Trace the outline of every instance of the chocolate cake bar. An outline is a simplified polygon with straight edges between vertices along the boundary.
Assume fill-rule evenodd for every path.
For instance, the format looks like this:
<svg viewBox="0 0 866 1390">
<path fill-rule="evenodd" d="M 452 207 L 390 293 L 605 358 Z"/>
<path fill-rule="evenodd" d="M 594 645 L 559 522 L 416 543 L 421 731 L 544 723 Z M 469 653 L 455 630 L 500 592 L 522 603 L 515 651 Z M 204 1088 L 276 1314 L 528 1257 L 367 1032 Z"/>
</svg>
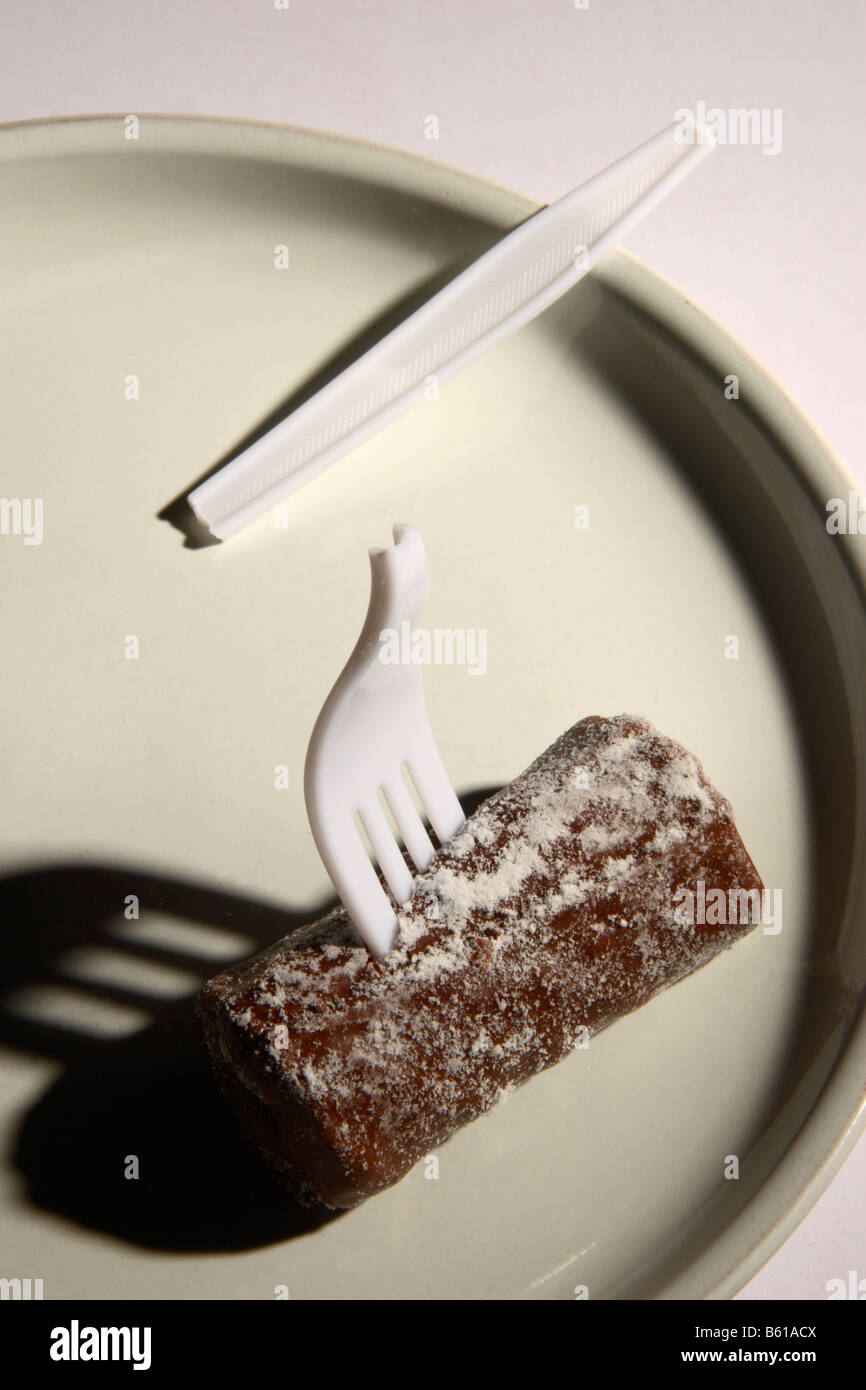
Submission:
<svg viewBox="0 0 866 1390">
<path fill-rule="evenodd" d="M 347 1209 L 401 1179 L 417 1161 L 463 1125 L 491 1109 L 515 1086 L 564 1057 L 574 1046 L 704 964 L 753 928 L 758 915 L 744 911 L 725 923 L 681 922 L 675 909 L 702 881 L 734 903 L 758 899 L 763 885 L 736 831 L 731 805 L 708 783 L 696 758 L 639 717 L 583 718 L 512 782 L 481 805 L 417 878 L 412 899 L 398 910 L 399 932 L 393 951 L 377 962 L 358 940 L 342 908 L 207 982 L 199 997 L 199 1024 L 219 1080 L 256 1142 L 300 1201 Z"/>
</svg>

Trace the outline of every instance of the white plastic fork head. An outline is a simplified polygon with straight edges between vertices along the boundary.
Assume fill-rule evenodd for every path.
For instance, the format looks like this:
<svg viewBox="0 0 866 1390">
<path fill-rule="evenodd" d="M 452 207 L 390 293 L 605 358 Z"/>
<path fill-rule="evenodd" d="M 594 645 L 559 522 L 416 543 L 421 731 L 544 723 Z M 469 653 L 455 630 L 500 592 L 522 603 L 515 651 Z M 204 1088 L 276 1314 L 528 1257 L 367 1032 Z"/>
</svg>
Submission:
<svg viewBox="0 0 866 1390">
<path fill-rule="evenodd" d="M 407 770 L 438 839 L 443 844 L 465 820 L 437 749 L 424 706 L 421 671 L 413 639 L 413 627 L 428 595 L 429 581 L 425 547 L 419 530 L 398 524 L 393 529 L 395 545 L 387 550 L 370 550 L 372 596 L 359 640 L 321 711 L 310 740 L 305 767 L 305 798 L 313 837 L 335 887 L 362 938 L 375 957 L 385 956 L 395 942 L 397 919 L 394 904 L 404 904 L 412 894 L 413 877 L 391 825 L 392 819 L 416 868 L 424 869 L 435 851 L 404 776 Z M 355 817 L 359 818 L 392 897 L 384 890 L 359 834 Z"/>
</svg>

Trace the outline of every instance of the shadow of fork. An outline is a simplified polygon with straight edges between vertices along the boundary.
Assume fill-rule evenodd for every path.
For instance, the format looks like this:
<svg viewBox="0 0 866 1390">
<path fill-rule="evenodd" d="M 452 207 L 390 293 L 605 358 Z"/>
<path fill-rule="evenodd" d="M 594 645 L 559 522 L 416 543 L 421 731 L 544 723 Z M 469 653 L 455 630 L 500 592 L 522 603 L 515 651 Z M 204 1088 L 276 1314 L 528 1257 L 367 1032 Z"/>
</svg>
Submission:
<svg viewBox="0 0 866 1390">
<path fill-rule="evenodd" d="M 23 1118 L 13 1157 L 27 1184 L 27 1198 L 34 1205 L 145 1248 L 177 1251 L 242 1250 L 284 1240 L 319 1226 L 337 1215 L 322 1208 L 305 1211 L 292 1202 L 245 1136 L 215 1084 L 196 1040 L 193 1001 L 199 984 L 209 975 L 319 916 L 319 911 L 299 913 L 121 864 L 107 866 L 65 864 L 18 874 L 0 881 L 0 914 L 4 975 L 0 1004 L 0 1040 L 5 1046 L 63 1061 L 67 1068 Z M 181 982 L 182 993 L 154 993 L 133 983 L 141 969 Z M 100 960 L 125 962 L 130 983 L 99 982 Z M 132 894 L 139 900 L 135 938 L 125 932 L 124 904 Z M 227 934 L 221 951 L 213 946 L 214 927 Z M 208 947 L 198 953 L 192 942 L 200 929 Z M 145 928 L 161 924 L 156 944 Z M 92 977 L 77 963 L 83 952 Z M 135 1157 L 139 1176 L 127 1177 Z M 126 1034 L 117 1036 L 118 1016 Z"/>
<path fill-rule="evenodd" d="M 63 1062 L 66 1069 L 29 1110 L 20 1125 L 13 1158 L 26 1183 L 26 1197 L 34 1206 L 140 1247 L 175 1252 L 224 1252 L 258 1248 L 304 1234 L 342 1215 L 323 1208 L 304 1209 L 293 1203 L 244 1133 L 212 1077 L 195 1035 L 194 997 L 206 977 L 276 941 L 331 909 L 334 899 L 302 913 L 125 864 L 103 865 L 70 863 L 18 873 L 0 880 L 0 947 L 4 964 L 0 1001 L 0 1045 Z M 181 979 L 181 990 L 168 995 L 134 983 L 140 966 Z M 53 991 L 78 1005 L 70 1019 L 42 1007 Z M 460 796 L 467 815 L 495 789 L 487 788 Z M 115 964 L 110 982 L 99 982 L 100 953 Z M 103 1014 L 115 1022 L 120 1012 L 125 1034 L 101 1026 Z M 139 918 L 128 922 L 123 910 L 134 894 Z M 138 1161 L 138 1178 L 126 1177 L 133 1155 Z"/>
</svg>

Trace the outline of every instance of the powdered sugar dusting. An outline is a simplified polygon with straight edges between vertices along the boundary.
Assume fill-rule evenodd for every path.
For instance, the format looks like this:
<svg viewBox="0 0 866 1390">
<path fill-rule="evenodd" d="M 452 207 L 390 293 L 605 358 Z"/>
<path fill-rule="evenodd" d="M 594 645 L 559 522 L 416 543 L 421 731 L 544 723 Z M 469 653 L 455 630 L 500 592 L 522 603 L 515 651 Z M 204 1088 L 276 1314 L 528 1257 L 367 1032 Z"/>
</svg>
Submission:
<svg viewBox="0 0 866 1390">
<path fill-rule="evenodd" d="M 398 939 L 388 958 L 376 963 L 358 942 L 343 910 L 211 982 L 205 992 L 245 1038 L 253 1037 L 275 1083 L 308 1107 L 358 1189 L 385 1185 L 466 1119 L 493 1107 L 520 1081 L 566 1054 L 586 1028 L 592 1033 L 708 959 L 740 934 L 736 928 L 670 930 L 675 890 L 701 875 L 719 884 L 750 887 L 760 883 L 735 831 L 730 805 L 710 786 L 694 756 L 638 718 L 585 719 L 561 737 L 523 774 L 481 806 L 417 879 L 413 899 L 398 912 Z"/>
</svg>

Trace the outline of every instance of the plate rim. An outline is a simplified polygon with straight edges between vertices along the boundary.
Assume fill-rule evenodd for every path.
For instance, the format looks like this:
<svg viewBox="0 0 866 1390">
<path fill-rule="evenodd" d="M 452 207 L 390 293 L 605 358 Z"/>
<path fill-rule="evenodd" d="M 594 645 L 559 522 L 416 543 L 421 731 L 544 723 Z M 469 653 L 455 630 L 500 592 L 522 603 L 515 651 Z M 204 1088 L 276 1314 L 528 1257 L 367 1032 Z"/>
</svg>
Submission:
<svg viewBox="0 0 866 1390">
<path fill-rule="evenodd" d="M 101 137 L 131 114 L 156 125 L 166 142 L 151 148 L 162 154 L 181 153 L 170 141 L 182 132 L 196 132 L 209 155 L 263 158 L 265 139 L 290 142 L 285 148 L 270 150 L 274 162 L 285 163 L 302 152 L 312 165 L 348 171 L 359 156 L 405 193 L 407 179 L 428 197 L 461 204 L 468 213 L 500 223 L 505 230 L 545 205 L 510 187 L 447 162 L 408 149 L 326 129 L 257 119 L 194 113 L 139 112 L 78 113 L 0 123 L 0 159 L 33 157 L 35 149 L 14 148 L 35 138 L 41 156 L 54 157 L 70 152 L 62 147 L 69 132 L 86 137 L 79 154 L 107 154 L 111 148 Z M 705 1249 L 653 1296 L 658 1299 L 731 1299 L 772 1258 L 821 1197 L 866 1129 L 866 1085 L 859 1059 L 866 1051 L 866 1003 L 855 1009 L 847 1038 L 826 1075 L 816 1101 L 783 1154 L 749 1202 Z M 752 414 L 769 425 L 800 480 L 816 496 L 828 496 L 828 480 L 861 497 L 860 486 L 809 415 L 773 373 L 723 323 L 677 285 L 619 245 L 593 273 L 606 284 L 648 309 L 654 322 L 664 325 L 692 354 L 717 356 L 722 348 L 730 371 L 737 362 L 749 368 Z M 836 535 L 861 608 L 866 615 L 866 542 L 857 535 Z M 261 149 L 245 148 L 237 136 L 260 137 Z M 757 1224 L 763 1234 L 751 1234 Z"/>
</svg>

